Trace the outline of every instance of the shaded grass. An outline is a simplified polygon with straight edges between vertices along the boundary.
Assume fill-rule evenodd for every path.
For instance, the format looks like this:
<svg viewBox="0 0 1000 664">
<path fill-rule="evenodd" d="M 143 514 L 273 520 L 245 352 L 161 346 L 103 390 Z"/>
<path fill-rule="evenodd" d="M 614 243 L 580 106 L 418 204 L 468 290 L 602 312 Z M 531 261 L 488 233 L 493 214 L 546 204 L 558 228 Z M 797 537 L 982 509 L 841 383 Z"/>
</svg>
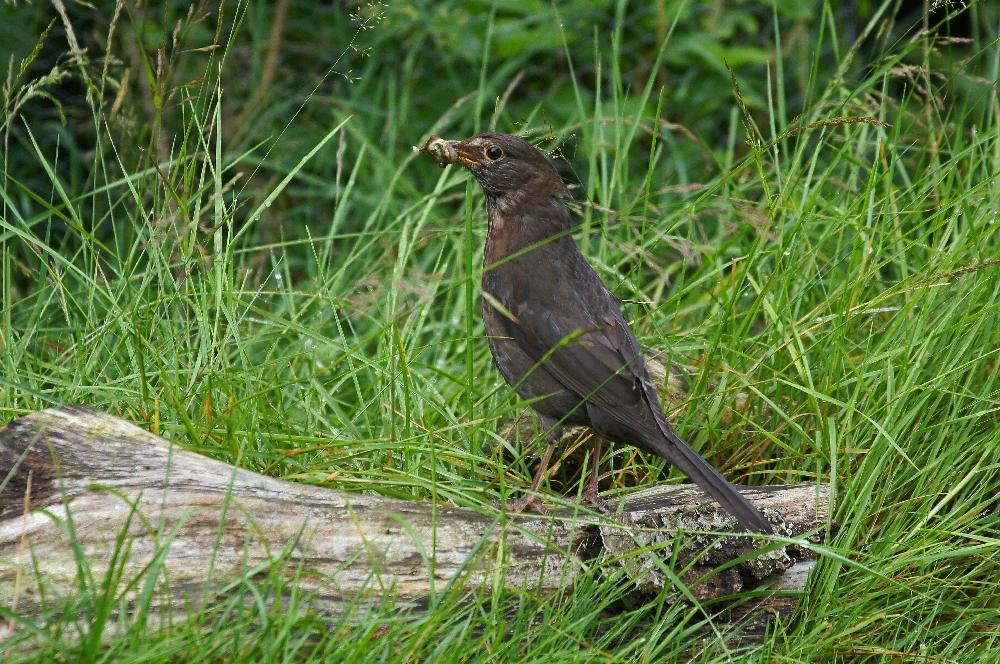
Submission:
<svg viewBox="0 0 1000 664">
<path fill-rule="evenodd" d="M 796 620 L 741 656 L 744 661 L 971 661 L 992 652 L 997 590 L 998 300 L 1000 129 L 996 86 L 998 62 L 996 19 L 981 2 L 970 9 L 978 30 L 970 61 L 957 64 L 933 54 L 934 32 L 885 41 L 886 51 L 863 65 L 841 40 L 829 5 L 809 32 L 814 54 L 794 112 L 781 48 L 764 88 L 767 112 L 733 110 L 724 142 L 697 145 L 664 123 L 655 65 L 644 87 L 627 85 L 621 66 L 622 29 L 593 37 L 592 82 L 573 76 L 551 91 L 552 99 L 571 97 L 554 124 L 540 101 L 491 118 L 489 54 L 482 56 L 477 100 L 465 99 L 421 132 L 462 135 L 481 125 L 523 131 L 547 150 L 561 149 L 567 175 L 577 177 L 578 242 L 623 305 L 641 343 L 696 367 L 689 408 L 675 421 L 679 431 L 726 474 L 756 483 L 830 481 L 840 530 L 812 577 Z M 490 508 L 488 501 L 530 483 L 530 460 L 517 449 L 512 463 L 503 458 L 496 430 L 521 408 L 490 364 L 476 304 L 485 213 L 481 195 L 465 173 L 416 160 L 403 141 L 381 140 L 380 112 L 404 122 L 411 92 L 401 82 L 418 57 L 410 50 L 397 71 L 364 70 L 356 93 L 326 117 L 308 113 L 323 97 L 278 101 L 260 113 L 287 120 L 288 135 L 258 147 L 228 133 L 220 92 L 248 10 L 241 4 L 205 65 L 195 98 L 176 102 L 183 121 L 159 157 L 132 162 L 106 94 L 91 105 L 97 138 L 92 171 L 71 187 L 59 173 L 65 153 L 37 140 L 32 116 L 15 114 L 8 95 L 6 164 L 30 157 L 49 180 L 42 189 L 8 171 L 3 190 L 3 336 L 0 408 L 9 418 L 56 404 L 87 403 L 126 417 L 187 447 L 273 476 L 351 490 Z M 621 586 L 592 576 L 564 597 L 448 595 L 418 618 L 397 616 L 387 604 L 336 622 L 310 614 L 278 561 L 270 578 L 247 580 L 246 591 L 170 628 L 132 624 L 103 644 L 62 638 L 100 630 L 99 609 L 121 600 L 116 589 L 83 589 L 79 603 L 54 604 L 46 622 L 20 631 L 25 659 L 320 661 L 531 659 L 721 660 L 732 655 L 721 640 L 692 637 L 705 620 L 696 609 L 660 598 L 632 607 Z M 658 461 L 622 447 L 611 451 L 617 484 L 680 480 Z M 321 194 L 336 202 L 329 215 L 318 216 L 310 201 Z M 748 407 L 723 417 L 741 391 L 751 395 Z M 888 3 L 866 28 L 873 35 L 892 12 Z M 164 144 L 149 125 L 147 155 Z M 68 59 L 66 69 L 84 79 L 85 65 Z M 581 54 L 563 42 L 569 63 Z"/>
</svg>

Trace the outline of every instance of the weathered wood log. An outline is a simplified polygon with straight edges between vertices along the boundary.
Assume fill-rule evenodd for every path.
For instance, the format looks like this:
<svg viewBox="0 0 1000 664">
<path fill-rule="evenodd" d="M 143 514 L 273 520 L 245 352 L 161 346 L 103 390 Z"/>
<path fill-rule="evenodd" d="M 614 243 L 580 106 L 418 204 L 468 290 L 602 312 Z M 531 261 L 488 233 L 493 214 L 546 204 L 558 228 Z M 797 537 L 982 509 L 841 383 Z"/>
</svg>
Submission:
<svg viewBox="0 0 1000 664">
<path fill-rule="evenodd" d="M 122 579 L 133 579 L 152 561 L 157 561 L 161 591 L 153 606 L 193 607 L 225 584 L 265 569 L 283 555 L 318 610 L 338 614 L 348 602 L 392 595 L 400 606 L 412 606 L 454 580 L 465 586 L 545 593 L 569 587 L 598 555 L 615 561 L 641 592 L 655 593 L 671 586 L 652 559 L 669 560 L 677 526 L 685 532 L 730 528 L 735 521 L 691 485 L 676 485 L 638 492 L 621 500 L 616 515 L 604 518 L 559 511 L 552 519 L 525 515 L 506 520 L 470 509 L 365 495 L 277 480 L 189 452 L 124 420 L 84 406 L 46 410 L 11 422 L 0 433 L 0 604 L 31 615 L 39 606 L 39 578 L 51 593 L 67 596 L 79 589 L 77 562 L 65 524 L 71 520 L 75 540 L 97 575 L 109 568 L 120 534 L 130 551 Z M 793 537 L 824 527 L 827 516 L 827 489 L 822 484 L 744 489 L 749 500 L 766 512 L 778 532 Z M 804 554 L 802 547 L 773 545 L 761 557 L 694 586 L 695 598 L 705 600 L 774 580 Z M 717 565 L 768 543 L 754 537 L 681 535 L 693 553 L 681 555 L 684 582 L 692 584 Z"/>
</svg>

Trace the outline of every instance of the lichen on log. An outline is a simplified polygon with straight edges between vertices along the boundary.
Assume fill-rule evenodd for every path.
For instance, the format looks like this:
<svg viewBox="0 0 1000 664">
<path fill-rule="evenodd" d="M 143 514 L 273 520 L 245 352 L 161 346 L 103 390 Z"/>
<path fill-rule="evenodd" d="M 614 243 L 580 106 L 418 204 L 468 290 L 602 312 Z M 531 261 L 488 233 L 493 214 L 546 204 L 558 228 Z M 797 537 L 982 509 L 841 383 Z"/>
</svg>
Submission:
<svg viewBox="0 0 1000 664">
<path fill-rule="evenodd" d="M 571 587 L 594 563 L 618 565 L 643 593 L 657 593 L 673 587 L 659 568 L 668 560 L 678 526 L 692 553 L 677 557 L 684 584 L 691 583 L 694 598 L 703 602 L 755 584 L 781 585 L 781 571 L 804 552 L 802 546 L 769 545 L 766 539 L 743 536 L 711 536 L 703 532 L 732 526 L 734 521 L 692 485 L 671 485 L 624 495 L 615 514 L 582 516 L 579 510 L 558 510 L 553 517 L 522 515 L 507 519 L 494 512 L 388 498 L 278 480 L 190 452 L 117 417 L 85 406 L 48 409 L 14 421 L 0 431 L 0 603 L 28 614 L 40 609 L 39 579 L 51 593 L 67 596 L 80 589 L 75 550 L 63 525 L 71 518 L 76 542 L 94 570 L 108 570 L 121 534 L 129 552 L 121 578 L 134 578 L 155 561 L 162 587 L 152 606 L 182 611 L 210 597 L 215 590 L 285 557 L 316 610 L 338 615 L 347 603 L 390 596 L 402 607 L 419 607 L 428 596 L 450 583 L 487 592 L 495 588 L 544 594 Z M 753 504 L 764 509 L 778 531 L 794 538 L 811 531 L 818 538 L 827 519 L 827 494 L 823 484 L 742 489 Z M 764 556 L 703 579 L 708 571 L 756 549 L 764 546 Z"/>
</svg>

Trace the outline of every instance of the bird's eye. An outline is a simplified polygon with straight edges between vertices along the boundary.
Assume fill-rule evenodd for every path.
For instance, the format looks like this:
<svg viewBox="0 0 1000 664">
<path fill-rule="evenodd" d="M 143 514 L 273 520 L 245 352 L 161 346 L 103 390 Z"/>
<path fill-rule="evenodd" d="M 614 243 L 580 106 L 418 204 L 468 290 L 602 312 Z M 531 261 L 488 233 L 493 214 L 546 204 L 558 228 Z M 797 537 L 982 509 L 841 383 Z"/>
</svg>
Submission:
<svg viewBox="0 0 1000 664">
<path fill-rule="evenodd" d="M 484 150 L 484 154 L 486 158 L 490 161 L 496 161 L 503 157 L 504 154 L 502 149 L 499 146 L 493 145 L 488 147 Z"/>
</svg>

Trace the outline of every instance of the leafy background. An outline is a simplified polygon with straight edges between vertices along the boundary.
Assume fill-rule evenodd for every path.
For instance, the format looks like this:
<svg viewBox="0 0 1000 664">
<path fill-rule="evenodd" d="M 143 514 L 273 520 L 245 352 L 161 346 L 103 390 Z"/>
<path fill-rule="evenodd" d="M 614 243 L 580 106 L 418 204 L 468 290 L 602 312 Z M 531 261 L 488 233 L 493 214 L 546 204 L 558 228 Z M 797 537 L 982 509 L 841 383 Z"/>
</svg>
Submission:
<svg viewBox="0 0 1000 664">
<path fill-rule="evenodd" d="M 997 94 L 999 14 L 994 4 L 691 1 L 686 3 L 402 1 L 381 5 L 279 3 L 5 3 L 0 9 L 0 58 L 11 65 L 4 89 L 3 272 L 1 411 L 7 419 L 57 404 L 88 403 L 125 417 L 195 450 L 284 479 L 493 509 L 488 501 L 528 485 L 532 447 L 506 449 L 497 432 L 521 407 L 493 369 L 482 335 L 477 302 L 484 213 L 481 195 L 464 174 L 415 157 L 411 149 L 433 133 L 459 138 L 486 128 L 522 133 L 548 151 L 573 189 L 580 247 L 620 298 L 641 343 L 693 368 L 692 390 L 674 424 L 725 474 L 744 482 L 832 481 L 841 530 L 813 577 L 796 619 L 741 656 L 748 660 L 968 661 L 993 651 L 996 589 L 997 303 L 1000 145 Z M 274 607 L 266 620 L 248 608 L 171 631 L 137 625 L 82 659 L 233 659 L 440 658 L 469 661 L 499 652 L 519 658 L 684 660 L 705 614 L 655 598 L 626 610 L 595 580 L 556 602 L 520 596 L 517 606 L 445 606 L 413 622 L 388 617 L 332 626 L 300 607 Z M 613 493 L 634 484 L 680 480 L 658 461 L 620 447 L 606 452 L 601 487 Z M 54 608 L 23 656 L 83 661 L 59 629 L 91 630 L 87 615 Z M 580 473 L 565 450 L 551 490 L 575 490 Z M 702 642 L 704 661 L 735 656 L 723 642 Z M 750 399 L 733 417 L 727 413 L 742 392 Z"/>
</svg>

